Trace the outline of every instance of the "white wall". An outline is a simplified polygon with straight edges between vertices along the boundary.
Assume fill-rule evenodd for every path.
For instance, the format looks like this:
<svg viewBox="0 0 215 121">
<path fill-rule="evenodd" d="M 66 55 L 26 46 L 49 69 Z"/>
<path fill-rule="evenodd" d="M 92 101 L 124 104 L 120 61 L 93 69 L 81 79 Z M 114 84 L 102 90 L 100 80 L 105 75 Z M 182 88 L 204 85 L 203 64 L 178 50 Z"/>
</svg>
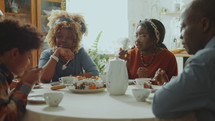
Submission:
<svg viewBox="0 0 215 121">
<path fill-rule="evenodd" d="M 185 5 L 191 2 L 193 0 L 177 0 L 179 1 L 173 0 L 128 0 L 128 17 L 129 35 L 129 39 L 133 41 L 133 45 L 134 44 L 135 36 L 134 36 L 137 23 L 140 21 L 138 20 L 143 20 L 147 18 L 154 18 L 160 20 L 164 25 L 166 29 L 166 33 L 164 41 L 164 43 L 167 47 L 169 50 L 182 47 L 182 46 L 179 39 L 180 33 L 180 14 L 162 14 L 163 12 L 162 13 L 163 8 L 167 9 L 168 12 L 174 12 L 175 10 L 175 3 L 180 3 L 181 7 L 181 9 L 183 9 Z M 183 58 L 181 57 L 176 57 L 176 58 L 178 65 L 178 73 L 181 73 L 183 70 Z M 177 43 L 173 41 L 174 39 L 175 37 L 178 41 Z"/>
<path fill-rule="evenodd" d="M 127 6 L 128 26 L 128 36 L 130 40 L 134 41 L 134 37 L 136 26 L 139 21 L 139 20 L 143 20 L 147 18 L 153 18 L 158 19 L 162 21 L 166 29 L 166 36 L 164 42 L 169 49 L 171 49 L 175 48 L 175 43 L 173 43 L 174 38 L 179 38 L 180 30 L 179 14 L 177 14 L 165 15 L 161 14 L 162 9 L 165 8 L 170 12 L 174 11 L 174 4 L 177 3 L 181 3 L 181 7 L 187 4 L 193 0 L 128 0 L 124 2 L 119 1 L 123 4 L 127 2 Z M 93 4 L 82 4 L 82 6 L 78 6 L 78 8 L 83 9 L 83 7 L 89 6 L 90 5 L 94 5 L 94 6 L 97 11 L 95 14 L 100 10 L 101 10 L 100 6 L 97 6 L 98 4 L 92 2 L 92 0 L 90 2 Z M 72 11 L 73 11 L 72 8 L 77 7 L 72 5 L 74 5 L 74 1 L 70 0 L 66 0 L 67 4 L 67 10 Z M 114 13 L 111 8 L 114 4 L 111 5 L 107 4 L 109 13 Z M 92 35 L 96 36 L 97 33 L 90 33 L 89 36 Z M 95 22 L 97 20 L 98 22 L 98 16 L 97 14 L 95 18 Z M 88 0 L 85 1 L 88 2 Z M 181 45 L 177 46 L 180 47 L 180 46 Z"/>
<path fill-rule="evenodd" d="M 136 27 L 139 21 L 139 20 L 143 20 L 147 18 L 157 18 L 158 16 L 157 12 L 152 12 L 151 9 L 155 9 L 153 10 L 156 11 L 157 11 L 157 8 L 153 7 L 153 8 L 152 7 L 155 2 L 155 0 L 128 0 L 128 16 L 129 32 L 129 39 L 133 41 L 133 45 L 134 43 L 135 37 L 135 33 Z"/>
<path fill-rule="evenodd" d="M 128 31 L 127 10 L 127 0 L 67 0 L 67 11 L 68 11 L 72 13 L 79 13 L 83 15 L 86 21 L 87 26 L 88 30 L 88 35 L 83 37 L 81 42 L 86 50 L 87 50 L 92 47 L 95 40 L 99 32 L 103 31 L 102 32 L 98 45 L 99 46 L 98 51 L 99 53 L 103 53 L 113 55 L 111 54 L 116 54 L 118 55 L 119 48 L 123 46 L 123 43 L 120 41 L 126 40 L 124 39 L 128 37 Z"/>
<path fill-rule="evenodd" d="M 134 41 L 134 37 L 136 26 L 139 21 L 139 20 L 143 20 L 147 18 L 154 18 L 160 20 L 164 25 L 166 29 L 166 33 L 164 43 L 169 49 L 171 49 L 175 48 L 175 43 L 173 43 L 174 38 L 178 39 L 180 34 L 180 23 L 179 18 L 180 14 L 170 14 L 166 15 L 162 14 L 162 9 L 165 8 L 166 8 L 168 12 L 174 12 L 175 7 L 175 3 L 180 3 L 181 6 L 183 6 L 187 4 L 193 0 L 128 0 L 128 13 L 129 39 Z M 178 47 L 181 47 L 179 44 Z"/>
</svg>

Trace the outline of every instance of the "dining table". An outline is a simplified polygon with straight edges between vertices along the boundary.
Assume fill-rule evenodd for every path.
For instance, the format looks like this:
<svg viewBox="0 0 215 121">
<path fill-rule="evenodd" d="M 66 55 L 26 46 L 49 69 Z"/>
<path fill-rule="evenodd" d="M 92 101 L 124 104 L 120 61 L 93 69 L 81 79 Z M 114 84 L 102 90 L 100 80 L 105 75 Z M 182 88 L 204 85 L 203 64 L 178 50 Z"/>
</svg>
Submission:
<svg viewBox="0 0 215 121">
<path fill-rule="evenodd" d="M 137 101 L 132 94 L 132 89 L 137 87 L 133 85 L 129 85 L 124 95 L 115 96 L 109 95 L 107 89 L 97 92 L 74 92 L 67 88 L 56 90 L 59 92 L 63 92 L 64 96 L 58 107 L 51 107 L 44 103 L 31 102 L 29 101 L 26 107 L 26 112 L 24 117 L 22 121 L 154 121 L 155 117 L 151 110 L 152 106 L 151 102 L 145 102 L 147 101 L 141 102 Z M 42 95 L 47 92 L 55 92 L 51 88 L 51 84 L 43 84 L 38 88 L 33 89 L 29 95 L 29 96 L 36 95 Z"/>
</svg>

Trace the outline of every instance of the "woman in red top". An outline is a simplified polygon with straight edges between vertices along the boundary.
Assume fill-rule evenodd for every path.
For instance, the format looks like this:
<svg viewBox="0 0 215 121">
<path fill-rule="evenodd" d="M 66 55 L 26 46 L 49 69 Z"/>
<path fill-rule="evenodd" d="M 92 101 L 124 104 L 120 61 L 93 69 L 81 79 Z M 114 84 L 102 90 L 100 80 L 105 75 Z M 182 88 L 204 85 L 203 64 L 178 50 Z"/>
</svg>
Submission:
<svg viewBox="0 0 215 121">
<path fill-rule="evenodd" d="M 138 26 L 137 27 L 135 44 L 137 45 L 135 47 L 129 50 L 124 50 L 120 49 L 119 57 L 127 61 L 127 65 L 129 77 L 130 79 L 141 78 L 153 78 L 157 70 L 160 68 L 166 72 L 170 80 L 172 76 L 176 76 L 178 73 L 177 64 L 175 56 L 169 51 L 168 51 L 166 47 L 163 43 L 165 34 L 165 28 L 163 24 L 159 21 L 155 19 L 147 19 L 143 21 L 140 21 Z"/>
</svg>

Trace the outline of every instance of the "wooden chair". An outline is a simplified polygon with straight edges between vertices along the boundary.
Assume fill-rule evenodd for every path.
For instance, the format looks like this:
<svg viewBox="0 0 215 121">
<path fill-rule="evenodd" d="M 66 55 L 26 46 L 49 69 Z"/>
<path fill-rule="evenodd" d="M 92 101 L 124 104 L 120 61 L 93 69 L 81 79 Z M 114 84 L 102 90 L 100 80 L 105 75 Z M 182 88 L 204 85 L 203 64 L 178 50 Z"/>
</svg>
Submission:
<svg viewBox="0 0 215 121">
<path fill-rule="evenodd" d="M 197 121 L 197 119 L 195 113 L 190 113 L 180 118 L 174 119 L 167 119 L 155 118 L 155 121 Z"/>
</svg>

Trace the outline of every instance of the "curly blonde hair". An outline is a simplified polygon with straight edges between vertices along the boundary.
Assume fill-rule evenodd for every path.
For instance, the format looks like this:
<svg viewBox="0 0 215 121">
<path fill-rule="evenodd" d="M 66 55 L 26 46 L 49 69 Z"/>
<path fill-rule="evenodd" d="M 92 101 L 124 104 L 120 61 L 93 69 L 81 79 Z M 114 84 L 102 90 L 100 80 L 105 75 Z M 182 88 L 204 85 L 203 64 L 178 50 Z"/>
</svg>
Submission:
<svg viewBox="0 0 215 121">
<path fill-rule="evenodd" d="M 49 21 L 47 25 L 49 26 L 50 30 L 48 32 L 47 37 L 46 35 L 45 41 L 48 42 L 51 48 L 56 48 L 56 36 L 59 31 L 63 28 L 70 29 L 72 31 L 71 34 L 73 38 L 71 39 L 73 40 L 77 40 L 72 44 L 75 45 L 71 48 L 73 52 L 77 52 L 79 50 L 80 46 L 80 42 L 82 39 L 82 35 L 87 34 L 87 29 L 84 18 L 79 14 L 72 14 L 62 10 L 52 10 L 50 17 L 48 19 Z M 60 21 L 58 20 L 62 18 L 64 19 L 68 19 L 71 21 L 61 20 Z"/>
</svg>

